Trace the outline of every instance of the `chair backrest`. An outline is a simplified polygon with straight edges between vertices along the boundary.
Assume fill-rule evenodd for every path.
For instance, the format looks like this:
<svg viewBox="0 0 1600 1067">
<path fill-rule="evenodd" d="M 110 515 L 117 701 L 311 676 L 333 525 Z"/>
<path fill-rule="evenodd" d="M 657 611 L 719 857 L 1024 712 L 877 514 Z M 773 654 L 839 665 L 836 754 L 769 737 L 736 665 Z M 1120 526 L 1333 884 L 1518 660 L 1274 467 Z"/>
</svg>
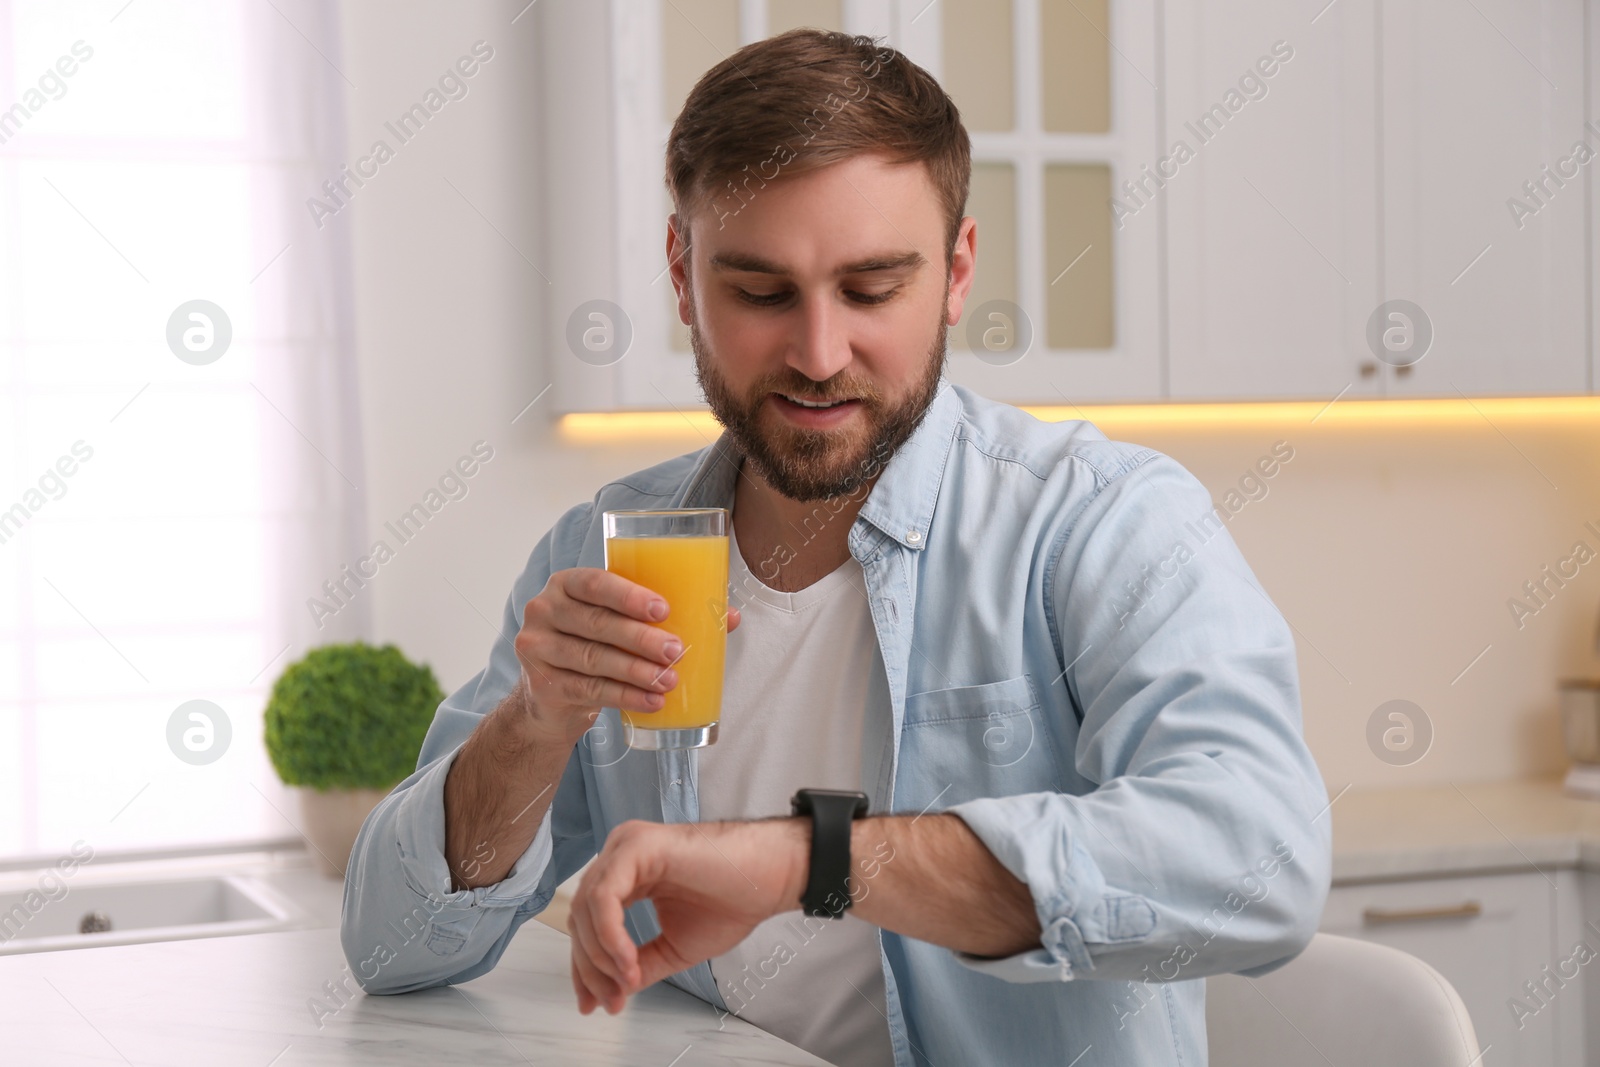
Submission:
<svg viewBox="0 0 1600 1067">
<path fill-rule="evenodd" d="M 1277 1067 L 1285 1063 L 1331 1064 L 1340 1067 L 1459 1067 L 1476 1062 L 1480 1052 L 1474 1027 L 1459 994 L 1443 976 L 1422 960 L 1389 946 L 1319 932 L 1299 956 L 1264 976 L 1252 979 L 1234 974 L 1206 978 L 1208 1043 L 1211 1067 Z"/>
</svg>

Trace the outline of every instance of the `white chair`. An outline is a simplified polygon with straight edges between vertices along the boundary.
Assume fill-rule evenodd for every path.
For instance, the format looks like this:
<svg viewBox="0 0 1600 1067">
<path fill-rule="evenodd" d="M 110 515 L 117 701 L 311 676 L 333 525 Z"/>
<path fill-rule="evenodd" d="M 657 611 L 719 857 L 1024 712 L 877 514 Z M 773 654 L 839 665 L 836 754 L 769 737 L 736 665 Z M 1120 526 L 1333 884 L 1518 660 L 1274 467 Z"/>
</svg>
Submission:
<svg viewBox="0 0 1600 1067">
<path fill-rule="evenodd" d="M 1336 1067 L 1474 1067 L 1481 1055 L 1473 1024 L 1459 995 L 1444 977 L 1422 960 L 1389 946 L 1318 932 L 1301 955 L 1277 970 L 1255 980 L 1234 974 L 1209 977 L 1206 981 L 1208 1042 L 1211 1067 L 1280 1067 L 1285 1064 L 1332 1064 Z"/>
</svg>

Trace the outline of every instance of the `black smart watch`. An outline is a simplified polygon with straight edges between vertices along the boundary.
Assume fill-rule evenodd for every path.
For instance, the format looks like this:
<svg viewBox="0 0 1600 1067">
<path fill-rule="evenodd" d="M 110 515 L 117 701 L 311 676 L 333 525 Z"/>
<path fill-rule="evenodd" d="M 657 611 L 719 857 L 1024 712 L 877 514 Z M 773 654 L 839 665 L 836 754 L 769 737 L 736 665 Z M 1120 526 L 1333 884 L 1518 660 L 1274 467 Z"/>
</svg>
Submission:
<svg viewBox="0 0 1600 1067">
<path fill-rule="evenodd" d="M 851 904 L 848 882 L 851 866 L 851 824 L 852 820 L 866 816 L 870 800 L 864 792 L 802 788 L 791 798 L 792 814 L 796 816 L 810 815 L 813 821 L 808 881 L 800 902 L 806 916 L 841 918 Z"/>
</svg>

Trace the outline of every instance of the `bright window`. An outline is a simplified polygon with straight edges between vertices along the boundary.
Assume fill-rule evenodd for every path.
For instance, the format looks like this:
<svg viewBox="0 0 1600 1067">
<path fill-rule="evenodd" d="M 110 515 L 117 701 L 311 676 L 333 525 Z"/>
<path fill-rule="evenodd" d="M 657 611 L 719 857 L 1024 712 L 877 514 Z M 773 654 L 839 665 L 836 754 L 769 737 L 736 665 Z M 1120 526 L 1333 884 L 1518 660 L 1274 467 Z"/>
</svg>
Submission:
<svg viewBox="0 0 1600 1067">
<path fill-rule="evenodd" d="M 56 855 L 81 838 L 99 853 L 296 837 L 297 810 L 269 767 L 261 742 L 261 708 L 278 670 L 312 645 L 363 633 L 359 603 L 319 630 L 304 604 L 359 551 L 361 466 L 343 272 L 346 218 L 314 223 L 305 205 L 342 163 L 340 113 L 334 14 L 324 2 L 73 2 L 0 0 L 0 858 Z M 227 723 L 180 717 L 176 752 L 168 733 L 179 706 L 198 699 L 220 708 Z"/>
</svg>

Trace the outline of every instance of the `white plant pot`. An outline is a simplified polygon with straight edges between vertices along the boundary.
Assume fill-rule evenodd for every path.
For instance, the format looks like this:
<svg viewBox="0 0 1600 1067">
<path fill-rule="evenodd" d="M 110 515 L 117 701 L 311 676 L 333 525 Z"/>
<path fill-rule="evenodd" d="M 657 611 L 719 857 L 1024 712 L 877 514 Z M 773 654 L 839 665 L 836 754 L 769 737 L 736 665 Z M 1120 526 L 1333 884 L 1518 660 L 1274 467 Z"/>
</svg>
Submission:
<svg viewBox="0 0 1600 1067">
<path fill-rule="evenodd" d="M 296 789 L 300 796 L 303 832 L 318 866 L 326 876 L 343 879 L 355 839 L 366 816 L 389 793 L 386 789 L 342 789 L 324 790 L 301 787 Z"/>
</svg>

